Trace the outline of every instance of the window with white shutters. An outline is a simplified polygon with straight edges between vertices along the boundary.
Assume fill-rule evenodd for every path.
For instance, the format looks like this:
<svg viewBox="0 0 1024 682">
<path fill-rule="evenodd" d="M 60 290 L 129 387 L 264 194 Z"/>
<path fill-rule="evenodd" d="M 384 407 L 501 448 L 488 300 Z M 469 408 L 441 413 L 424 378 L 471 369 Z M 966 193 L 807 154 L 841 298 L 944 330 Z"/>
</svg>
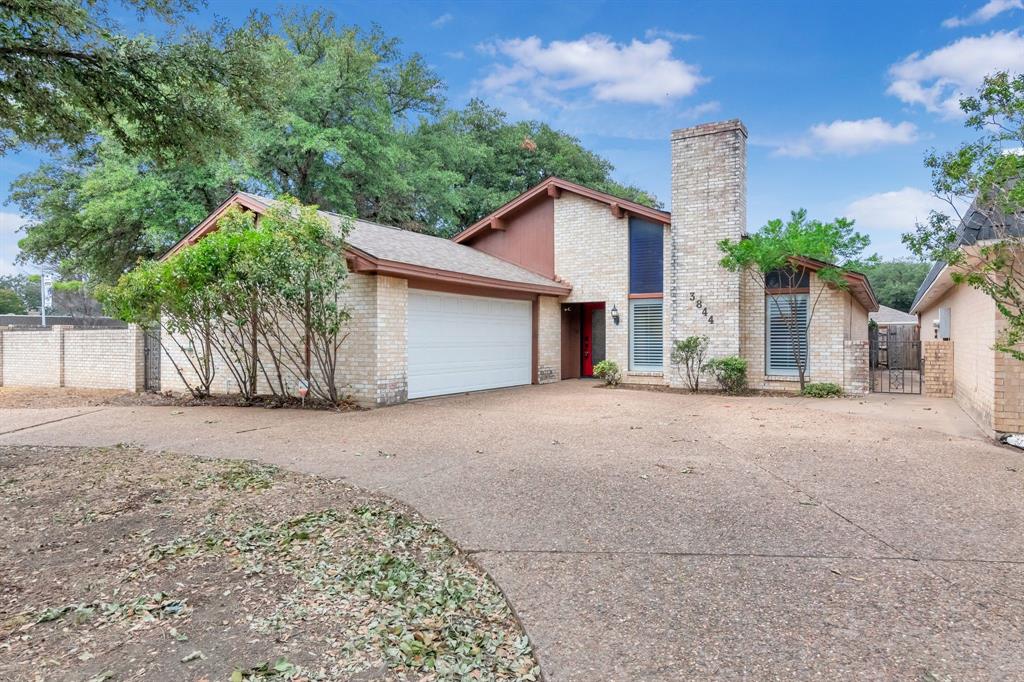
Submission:
<svg viewBox="0 0 1024 682">
<path fill-rule="evenodd" d="M 779 294 L 766 296 L 766 375 L 798 375 L 797 357 L 801 358 L 805 369 L 807 369 L 808 347 L 807 330 L 808 294 Z"/>
<path fill-rule="evenodd" d="M 635 299 L 630 302 L 630 343 L 629 364 L 632 371 L 662 371 L 663 363 L 663 310 L 662 299 Z"/>
</svg>

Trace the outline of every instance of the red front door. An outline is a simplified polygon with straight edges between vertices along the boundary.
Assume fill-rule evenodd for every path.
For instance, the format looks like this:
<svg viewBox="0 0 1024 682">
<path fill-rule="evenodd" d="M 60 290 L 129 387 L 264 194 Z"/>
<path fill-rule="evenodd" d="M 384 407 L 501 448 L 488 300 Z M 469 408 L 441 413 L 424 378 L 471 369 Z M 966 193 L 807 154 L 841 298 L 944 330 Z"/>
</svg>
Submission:
<svg viewBox="0 0 1024 682">
<path fill-rule="evenodd" d="M 595 340 L 594 335 L 595 311 L 602 311 L 598 316 L 599 323 L 603 326 L 604 322 L 603 316 L 604 302 L 599 303 L 584 303 L 581 326 L 582 360 L 582 375 L 588 377 L 593 376 L 593 366 L 595 362 Z M 600 351 L 596 360 L 603 360 L 603 333 L 602 335 Z"/>
</svg>

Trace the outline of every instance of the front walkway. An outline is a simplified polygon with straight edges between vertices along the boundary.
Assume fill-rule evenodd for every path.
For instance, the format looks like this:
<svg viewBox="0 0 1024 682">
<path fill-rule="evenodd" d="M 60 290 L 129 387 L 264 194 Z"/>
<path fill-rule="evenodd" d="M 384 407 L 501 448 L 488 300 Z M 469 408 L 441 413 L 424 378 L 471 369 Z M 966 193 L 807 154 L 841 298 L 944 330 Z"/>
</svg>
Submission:
<svg viewBox="0 0 1024 682">
<path fill-rule="evenodd" d="M 0 411 L 0 443 L 86 445 L 132 442 L 143 446 L 198 454 L 255 458 L 384 490 L 433 519 L 496 578 L 521 616 L 550 680 L 673 680 L 700 677 L 983 679 L 1016 677 L 1024 667 L 1024 455 L 991 443 L 920 403 L 894 407 L 877 399 L 834 401 L 684 395 L 594 388 L 589 382 L 566 382 L 436 400 L 347 415 L 261 409 L 132 407 Z"/>
</svg>

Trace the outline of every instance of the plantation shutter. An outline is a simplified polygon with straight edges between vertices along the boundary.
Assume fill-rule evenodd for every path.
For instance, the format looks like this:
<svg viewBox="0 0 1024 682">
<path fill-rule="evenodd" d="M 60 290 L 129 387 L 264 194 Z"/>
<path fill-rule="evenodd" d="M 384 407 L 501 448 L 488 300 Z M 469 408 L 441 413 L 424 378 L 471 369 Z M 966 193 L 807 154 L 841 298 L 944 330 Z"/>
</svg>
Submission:
<svg viewBox="0 0 1024 682">
<path fill-rule="evenodd" d="M 630 369 L 640 371 L 661 371 L 663 364 L 663 308 L 661 299 L 637 299 L 630 302 Z"/>
<path fill-rule="evenodd" d="M 770 295 L 766 297 L 766 338 L 767 374 L 794 375 L 799 373 L 795 355 L 802 359 L 805 370 L 807 369 L 808 345 L 807 332 L 808 294 L 793 294 L 791 295 Z"/>
</svg>

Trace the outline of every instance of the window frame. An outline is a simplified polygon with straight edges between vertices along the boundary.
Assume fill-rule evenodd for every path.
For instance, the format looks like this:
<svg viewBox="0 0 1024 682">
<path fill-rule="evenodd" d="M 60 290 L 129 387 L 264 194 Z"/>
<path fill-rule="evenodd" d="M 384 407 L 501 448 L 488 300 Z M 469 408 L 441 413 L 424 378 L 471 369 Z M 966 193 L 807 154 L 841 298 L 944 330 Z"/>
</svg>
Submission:
<svg viewBox="0 0 1024 682">
<path fill-rule="evenodd" d="M 764 376 L 772 376 L 795 377 L 799 376 L 799 368 L 795 366 L 791 368 L 778 368 L 772 367 L 772 353 L 771 316 L 772 310 L 776 309 L 776 305 L 772 299 L 796 297 L 804 300 L 803 349 L 805 375 L 810 373 L 810 335 L 807 320 L 810 313 L 810 297 L 809 292 L 800 290 L 794 291 L 768 291 L 765 295 L 764 326 L 765 341 L 764 348 Z"/>
<path fill-rule="evenodd" d="M 664 298 L 651 296 L 639 298 L 630 298 L 628 306 L 629 321 L 628 338 L 628 370 L 632 372 L 657 373 L 663 373 L 665 360 L 664 335 Z M 661 363 L 657 365 L 638 365 L 635 361 L 635 335 L 636 331 L 635 320 L 635 310 L 636 306 L 651 307 L 656 301 L 660 314 L 660 322 L 661 330 L 658 340 L 658 346 L 661 356 Z"/>
</svg>

